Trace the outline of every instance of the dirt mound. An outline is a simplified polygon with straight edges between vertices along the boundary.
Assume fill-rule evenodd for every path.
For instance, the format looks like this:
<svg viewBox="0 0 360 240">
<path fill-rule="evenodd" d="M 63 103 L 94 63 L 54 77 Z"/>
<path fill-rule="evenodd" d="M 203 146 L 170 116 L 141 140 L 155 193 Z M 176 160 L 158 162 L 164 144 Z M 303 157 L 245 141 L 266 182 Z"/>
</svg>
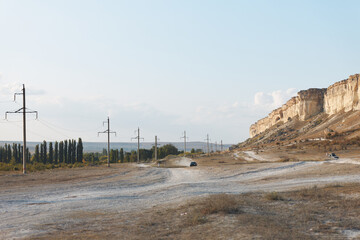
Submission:
<svg viewBox="0 0 360 240">
<path fill-rule="evenodd" d="M 185 157 L 178 157 L 172 156 L 172 157 L 164 159 L 162 162 L 162 166 L 163 165 L 166 167 L 190 167 L 190 164 L 193 160 L 191 158 Z"/>
</svg>

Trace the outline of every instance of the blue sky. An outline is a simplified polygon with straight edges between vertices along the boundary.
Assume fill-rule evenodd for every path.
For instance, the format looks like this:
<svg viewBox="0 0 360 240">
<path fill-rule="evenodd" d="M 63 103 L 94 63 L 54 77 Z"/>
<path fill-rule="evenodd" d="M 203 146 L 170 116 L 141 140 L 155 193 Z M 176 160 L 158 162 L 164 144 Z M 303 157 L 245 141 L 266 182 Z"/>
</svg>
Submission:
<svg viewBox="0 0 360 240">
<path fill-rule="evenodd" d="M 103 131 L 102 122 L 109 114 L 112 127 L 119 134 L 113 141 L 129 141 L 138 125 L 142 130 L 146 141 L 152 141 L 156 134 L 163 141 L 180 141 L 182 131 L 186 130 L 190 141 L 203 141 L 208 133 L 214 142 L 222 140 L 227 143 L 237 143 L 247 138 L 250 124 L 265 116 L 274 108 L 282 104 L 299 90 L 317 87 L 324 87 L 359 72 L 359 19 L 360 1 L 170 1 L 90 1 L 0 0 L 0 113 L 19 108 L 19 103 L 10 103 L 13 92 L 21 90 L 21 84 L 25 82 L 28 92 L 28 107 L 39 111 L 39 121 L 33 121 L 29 115 L 29 140 L 61 140 L 68 137 L 74 138 L 82 137 L 84 141 L 106 141 L 105 136 L 97 137 L 97 131 Z M 8 123 L 0 119 L 0 140 L 21 140 L 21 129 L 20 116 L 12 116 Z"/>
</svg>

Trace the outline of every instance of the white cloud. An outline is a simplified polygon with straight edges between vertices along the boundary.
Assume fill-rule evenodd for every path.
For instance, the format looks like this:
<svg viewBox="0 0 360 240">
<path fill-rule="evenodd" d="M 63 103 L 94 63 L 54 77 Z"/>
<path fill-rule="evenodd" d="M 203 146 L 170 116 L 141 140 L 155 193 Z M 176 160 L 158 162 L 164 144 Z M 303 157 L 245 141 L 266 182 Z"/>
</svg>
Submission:
<svg viewBox="0 0 360 240">
<path fill-rule="evenodd" d="M 291 89 L 283 90 L 277 90 L 270 93 L 258 92 L 255 94 L 254 99 L 254 105 L 257 107 L 263 108 L 267 110 L 272 110 L 277 108 L 281 106 L 286 103 L 289 99 L 297 94 L 297 90 L 293 88 L 289 88 Z"/>
</svg>

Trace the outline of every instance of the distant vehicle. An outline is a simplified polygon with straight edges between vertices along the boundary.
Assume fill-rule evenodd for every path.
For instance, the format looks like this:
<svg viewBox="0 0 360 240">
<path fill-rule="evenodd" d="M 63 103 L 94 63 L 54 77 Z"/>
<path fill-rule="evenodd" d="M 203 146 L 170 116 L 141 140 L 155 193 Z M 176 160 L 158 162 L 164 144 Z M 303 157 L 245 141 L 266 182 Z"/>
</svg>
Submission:
<svg viewBox="0 0 360 240">
<path fill-rule="evenodd" d="M 334 153 L 331 153 L 327 156 L 331 159 L 335 159 L 336 160 L 340 158 Z"/>
<path fill-rule="evenodd" d="M 190 167 L 195 166 L 197 166 L 197 163 L 195 162 L 191 162 L 190 165 Z"/>
</svg>

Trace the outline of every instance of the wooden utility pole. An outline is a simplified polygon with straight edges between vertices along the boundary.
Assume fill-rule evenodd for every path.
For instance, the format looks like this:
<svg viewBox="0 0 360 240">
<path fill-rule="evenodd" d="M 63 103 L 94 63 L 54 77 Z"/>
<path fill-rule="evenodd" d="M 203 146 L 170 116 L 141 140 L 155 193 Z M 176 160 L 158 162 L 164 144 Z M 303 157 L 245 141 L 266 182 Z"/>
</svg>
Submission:
<svg viewBox="0 0 360 240">
<path fill-rule="evenodd" d="M 10 113 L 22 113 L 23 115 L 23 174 L 26 174 L 26 160 L 27 156 L 26 137 L 26 114 L 29 113 L 36 113 L 36 120 L 38 117 L 38 112 L 36 111 L 27 111 L 26 106 L 26 101 L 25 84 L 23 84 L 23 86 L 22 93 L 15 93 L 14 96 L 14 101 L 16 101 L 16 95 L 23 95 L 23 107 L 14 112 L 8 111 L 5 114 L 5 119 L 7 119 L 7 114 Z"/>
<path fill-rule="evenodd" d="M 221 153 L 223 150 L 223 141 L 221 139 Z"/>
<path fill-rule="evenodd" d="M 107 166 L 110 167 L 110 133 L 114 133 L 116 137 L 116 132 L 111 132 L 110 129 L 110 121 L 108 116 L 107 121 L 104 121 L 103 124 L 103 126 L 106 122 L 107 124 L 107 130 L 106 130 L 102 132 L 98 132 L 98 136 L 101 133 L 107 133 L 108 137 L 108 143 L 107 158 Z"/>
</svg>

